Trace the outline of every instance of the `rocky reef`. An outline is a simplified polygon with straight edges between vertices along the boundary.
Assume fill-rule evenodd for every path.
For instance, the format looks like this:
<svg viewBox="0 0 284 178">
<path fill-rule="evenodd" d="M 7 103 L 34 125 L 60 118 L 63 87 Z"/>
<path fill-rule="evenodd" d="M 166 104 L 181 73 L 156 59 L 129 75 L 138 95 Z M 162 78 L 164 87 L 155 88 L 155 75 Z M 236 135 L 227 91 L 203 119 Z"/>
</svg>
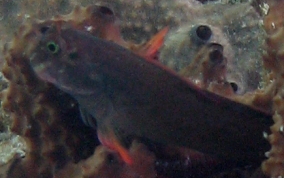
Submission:
<svg viewBox="0 0 284 178">
<path fill-rule="evenodd" d="M 24 137 L 30 151 L 26 151 L 25 160 L 21 160 L 16 159 L 11 169 L 18 170 L 22 170 L 21 176 L 31 177 L 35 177 L 39 175 L 47 177 L 52 176 L 52 172 L 65 166 L 70 159 L 77 163 L 83 157 L 88 157 L 93 151 L 96 144 L 94 135 L 92 130 L 84 126 L 80 121 L 80 116 L 76 110 L 76 104 L 72 98 L 67 96 L 59 91 L 54 87 L 40 81 L 36 77 L 29 68 L 27 61 L 19 52 L 23 52 L 26 42 L 19 33 L 19 38 L 14 39 L 13 47 L 6 51 L 6 64 L 3 69 L 3 73 L 9 81 L 9 88 L 3 92 L 4 97 L 3 102 L 3 108 L 12 112 L 11 116 L 13 123 L 11 127 L 11 131 Z M 18 171 L 9 170 L 6 177 L 17 177 Z M 21 34 L 25 34 L 26 31 L 23 28 Z M 31 172 L 27 172 L 23 170 L 34 170 Z M 82 140 L 86 145 L 81 145 Z M 62 158 L 57 160 L 58 156 Z"/>
<path fill-rule="evenodd" d="M 161 62 L 169 66 L 175 70 L 180 71 L 185 66 L 189 65 L 202 47 L 209 43 L 216 43 L 223 46 L 223 53 L 227 61 L 227 72 L 226 77 L 229 82 L 238 86 L 237 93 L 242 94 L 256 89 L 260 87 L 260 83 L 263 71 L 262 68 L 262 63 L 259 59 L 261 58 L 261 48 L 265 35 L 264 31 L 261 27 L 261 17 L 249 3 L 234 5 L 223 4 L 219 6 L 212 4 L 204 6 L 200 6 L 200 10 L 190 18 L 188 18 L 188 22 L 171 32 L 165 42 L 164 48 L 161 51 Z M 197 70 L 194 75 L 196 80 L 201 80 Z M 242 11 L 242 15 L 238 14 Z M 199 6 L 196 7 L 198 10 Z"/>
<path fill-rule="evenodd" d="M 267 153 L 268 160 L 263 161 L 262 169 L 266 175 L 273 177 L 283 176 L 283 142 L 282 66 L 283 18 L 280 12 L 284 4 L 277 1 L 269 4 L 270 10 L 264 21 L 264 29 L 268 35 L 265 49 L 268 53 L 263 56 L 264 65 L 268 72 L 263 69 L 262 62 L 262 43 L 265 39 L 265 33 L 260 24 L 262 18 L 249 3 L 242 3 L 234 6 L 227 4 L 210 4 L 204 5 L 199 2 L 182 0 L 172 1 L 131 1 L 123 0 L 115 1 L 109 0 L 85 7 L 76 6 L 72 12 L 66 15 L 59 15 L 52 17 L 55 13 L 66 13 L 79 2 L 73 1 L 33 1 L 29 0 L 17 3 L 10 1 L 2 1 L 2 8 L 12 7 L 21 12 L 17 16 L 6 9 L 1 10 L 4 21 L 18 19 L 9 25 L 0 27 L 5 31 L 16 28 L 23 20 L 25 25 L 21 25 L 11 41 L 4 46 L 3 55 L 5 59 L 2 72 L 8 82 L 8 88 L 1 93 L 3 109 L 10 114 L 12 122 L 8 130 L 21 137 L 13 135 L 6 140 L 22 138 L 15 141 L 24 145 L 16 146 L 17 150 L 9 155 L 0 167 L 0 177 L 6 178 L 47 177 L 72 177 L 76 178 L 113 177 L 129 178 L 140 177 L 150 178 L 193 177 L 267 177 L 259 170 L 233 169 L 227 170 L 221 160 L 209 158 L 200 153 L 187 149 L 163 147 L 156 145 L 149 146 L 135 141 L 129 146 L 130 154 L 136 159 L 133 165 L 127 165 L 116 152 L 100 145 L 95 131 L 82 123 L 78 104 L 74 99 L 51 84 L 40 80 L 28 64 L 30 56 L 26 56 L 36 37 L 34 28 L 44 27 L 52 22 L 69 24 L 71 28 L 77 29 L 106 40 L 111 41 L 131 50 L 141 56 L 141 51 L 147 40 L 160 30 L 167 26 L 171 28 L 159 53 L 158 59 L 165 64 L 175 69 L 182 75 L 205 89 L 246 104 L 274 113 L 273 119 L 276 123 L 271 128 L 272 134 L 263 133 L 273 147 Z M 210 34 L 200 45 L 187 33 L 198 32 L 196 28 L 200 27 L 209 28 Z M 9 41 L 11 34 L 2 34 L 3 41 Z M 35 15 L 48 20 L 30 20 Z M 26 3 L 31 3 L 38 11 L 34 12 Z M 237 15 L 241 10 L 246 9 L 246 15 Z M 216 11 L 225 10 L 225 16 Z M 41 9 L 42 4 L 51 8 Z M 91 4 L 88 0 L 79 4 Z M 155 50 L 160 47 L 154 46 Z"/>
</svg>

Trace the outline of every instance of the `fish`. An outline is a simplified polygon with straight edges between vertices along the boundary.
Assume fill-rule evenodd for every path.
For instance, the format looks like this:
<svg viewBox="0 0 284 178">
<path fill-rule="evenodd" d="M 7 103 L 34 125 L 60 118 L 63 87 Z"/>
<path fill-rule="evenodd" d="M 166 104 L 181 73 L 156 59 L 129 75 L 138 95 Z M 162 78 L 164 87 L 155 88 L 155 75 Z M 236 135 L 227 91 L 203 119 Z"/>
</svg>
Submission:
<svg viewBox="0 0 284 178">
<path fill-rule="evenodd" d="M 33 29 L 36 36 L 27 49 L 25 55 L 29 57 L 30 66 L 39 78 L 54 85 L 61 90 L 71 95 L 78 103 L 85 116 L 81 118 L 92 127 L 97 130 L 99 139 L 104 144 L 118 151 L 124 161 L 130 164 L 133 162 L 131 156 L 127 152 L 127 145 L 134 139 L 149 140 L 156 143 L 190 148 L 194 150 L 226 160 L 233 161 L 239 166 L 258 166 L 264 158 L 264 153 L 269 149 L 270 145 L 263 137 L 263 132 L 272 125 L 271 113 L 267 113 L 258 109 L 236 102 L 199 88 L 188 80 L 180 76 L 174 71 L 155 60 L 147 60 L 119 45 L 103 39 L 98 38 L 83 31 L 75 29 L 64 23 L 54 23 L 41 30 L 43 26 Z"/>
</svg>

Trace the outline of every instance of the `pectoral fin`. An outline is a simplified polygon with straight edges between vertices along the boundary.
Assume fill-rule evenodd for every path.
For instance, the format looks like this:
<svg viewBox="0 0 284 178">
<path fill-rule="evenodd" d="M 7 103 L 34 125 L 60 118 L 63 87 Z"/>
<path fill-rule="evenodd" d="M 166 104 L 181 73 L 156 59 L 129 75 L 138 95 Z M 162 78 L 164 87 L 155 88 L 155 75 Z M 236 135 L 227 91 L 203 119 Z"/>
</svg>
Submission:
<svg viewBox="0 0 284 178">
<path fill-rule="evenodd" d="M 97 126 L 95 118 L 90 114 L 85 109 L 81 107 L 79 107 L 80 112 L 81 116 L 81 118 L 83 122 L 85 125 L 93 128 L 97 128 Z"/>
<path fill-rule="evenodd" d="M 98 132 L 98 137 L 100 141 L 102 144 L 103 145 L 113 150 L 118 152 L 118 153 L 121 157 L 123 161 L 129 165 L 131 165 L 133 163 L 133 159 L 128 150 L 124 147 L 123 146 L 118 139 L 115 134 L 112 130 L 108 130 L 107 134 L 104 133 L 104 135 L 99 129 Z"/>
</svg>

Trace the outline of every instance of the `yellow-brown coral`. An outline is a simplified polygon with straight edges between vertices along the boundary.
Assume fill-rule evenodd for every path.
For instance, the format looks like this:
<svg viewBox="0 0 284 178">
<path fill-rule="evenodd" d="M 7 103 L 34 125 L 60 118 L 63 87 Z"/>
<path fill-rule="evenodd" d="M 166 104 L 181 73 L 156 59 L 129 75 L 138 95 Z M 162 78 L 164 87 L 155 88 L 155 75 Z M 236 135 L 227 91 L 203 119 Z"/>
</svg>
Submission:
<svg viewBox="0 0 284 178">
<path fill-rule="evenodd" d="M 29 49 L 30 45 L 33 45 L 33 40 L 37 40 L 33 30 L 34 26 L 41 25 L 40 23 L 33 23 L 35 24 L 22 26 L 9 46 L 7 46 L 4 52 L 6 61 L 3 70 L 3 74 L 9 81 L 9 88 L 2 93 L 3 97 L 3 107 L 10 112 L 13 120 L 12 131 L 24 137 L 28 147 L 27 153 L 25 159 L 16 160 L 7 173 L 7 177 L 52 177 L 59 170 L 63 168 L 69 161 L 76 162 L 91 155 L 94 149 L 97 144 L 96 139 L 95 132 L 81 123 L 79 114 L 76 103 L 72 98 L 52 86 L 37 79 L 29 65 L 29 57 L 24 55 Z"/>
<path fill-rule="evenodd" d="M 82 165 L 82 174 L 84 178 L 156 178 L 156 173 L 154 165 L 155 157 L 153 153 L 149 152 L 147 148 L 142 144 L 134 141 L 130 148 L 130 153 L 133 157 L 135 161 L 132 165 L 127 165 L 129 164 L 124 163 L 120 156 L 115 152 L 103 146 L 98 146 L 95 151 L 94 155 L 86 160 Z"/>
<path fill-rule="evenodd" d="M 284 3 L 283 1 L 271 1 L 269 5 L 270 5 L 270 9 L 268 15 L 265 19 L 264 24 L 265 29 L 268 35 L 266 42 L 266 48 L 267 52 L 264 56 L 264 64 L 267 68 L 271 70 L 271 74 L 273 82 L 272 84 L 274 89 L 272 90 L 273 98 L 273 109 L 274 113 L 273 119 L 275 123 L 271 126 L 271 130 L 272 134 L 268 136 L 268 140 L 272 146 L 271 150 L 266 153 L 268 159 L 262 163 L 262 167 L 263 171 L 269 176 L 274 177 L 284 176 L 284 118 L 284 105 L 283 101 L 284 93 L 284 87 L 283 83 L 284 71 L 284 27 L 283 28 L 284 21 L 283 19 L 284 15 L 283 11 Z"/>
</svg>

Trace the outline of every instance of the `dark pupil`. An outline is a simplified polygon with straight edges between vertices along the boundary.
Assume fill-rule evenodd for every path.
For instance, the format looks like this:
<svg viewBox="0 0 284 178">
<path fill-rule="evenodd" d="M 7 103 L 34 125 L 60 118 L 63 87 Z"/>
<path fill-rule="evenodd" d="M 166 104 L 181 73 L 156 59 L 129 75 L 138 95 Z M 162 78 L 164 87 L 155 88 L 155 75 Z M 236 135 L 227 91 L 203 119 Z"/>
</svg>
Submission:
<svg viewBox="0 0 284 178">
<path fill-rule="evenodd" d="M 56 43 L 52 42 L 49 42 L 47 45 L 48 50 L 54 54 L 58 53 L 59 49 L 59 47 Z"/>
<path fill-rule="evenodd" d="M 55 44 L 50 44 L 49 43 L 48 48 L 51 52 L 55 52 L 56 51 L 56 47 Z"/>
</svg>

